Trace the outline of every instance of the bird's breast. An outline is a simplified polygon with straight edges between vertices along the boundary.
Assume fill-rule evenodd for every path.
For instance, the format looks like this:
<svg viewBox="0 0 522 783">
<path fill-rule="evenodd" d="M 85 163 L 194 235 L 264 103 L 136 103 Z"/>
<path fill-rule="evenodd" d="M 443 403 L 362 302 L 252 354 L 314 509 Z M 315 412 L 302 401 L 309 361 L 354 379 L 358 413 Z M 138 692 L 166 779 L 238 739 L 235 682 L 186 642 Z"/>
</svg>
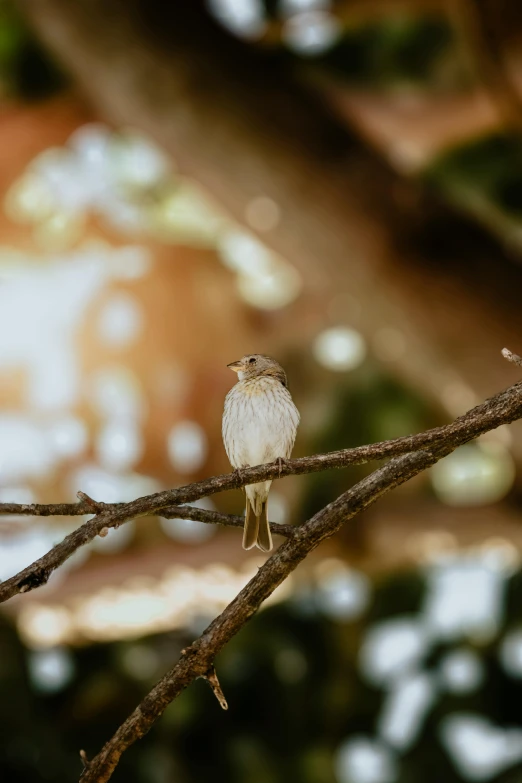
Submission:
<svg viewBox="0 0 522 783">
<path fill-rule="evenodd" d="M 272 461 L 279 457 L 289 457 L 293 445 L 299 416 L 288 391 L 280 384 L 263 379 L 256 383 L 239 382 L 227 396 L 223 421 L 223 438 L 230 461 L 234 467 L 260 464 Z"/>
</svg>

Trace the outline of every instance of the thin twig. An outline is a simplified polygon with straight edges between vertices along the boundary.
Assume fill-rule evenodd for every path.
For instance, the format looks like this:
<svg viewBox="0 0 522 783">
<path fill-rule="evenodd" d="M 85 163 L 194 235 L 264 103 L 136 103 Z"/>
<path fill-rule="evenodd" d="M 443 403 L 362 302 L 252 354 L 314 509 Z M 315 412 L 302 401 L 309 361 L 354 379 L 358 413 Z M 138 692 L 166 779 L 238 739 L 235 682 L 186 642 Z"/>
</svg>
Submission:
<svg viewBox="0 0 522 783">
<path fill-rule="evenodd" d="M 244 516 L 233 515 L 187 505 L 168 506 L 157 511 L 152 510 L 146 515 L 153 516 L 160 516 L 167 519 L 178 518 L 222 526 L 243 528 L 244 522 Z M 0 516 L 7 515 L 45 517 L 52 516 L 80 516 L 92 514 L 92 508 L 86 509 L 84 503 L 64 504 L 21 504 L 8 502 L 0 503 Z M 270 523 L 271 531 L 276 534 L 287 537 L 293 535 L 294 529 L 291 525 L 275 523 Z M 106 503 L 100 504 L 105 509 L 116 510 L 123 509 L 126 504 L 120 503 Z"/>
<path fill-rule="evenodd" d="M 168 519 L 173 518 L 178 518 L 229 527 L 243 528 L 244 524 L 244 516 L 232 515 L 191 506 L 175 506 L 164 509 L 160 512 L 161 516 Z M 295 532 L 295 526 L 270 522 L 270 528 L 272 533 L 285 537 L 292 537 Z"/>
<path fill-rule="evenodd" d="M 92 511 L 97 512 L 101 512 L 106 506 L 106 504 L 102 502 L 96 501 L 84 492 L 79 490 L 77 493 L 77 497 L 87 505 Z"/>
</svg>

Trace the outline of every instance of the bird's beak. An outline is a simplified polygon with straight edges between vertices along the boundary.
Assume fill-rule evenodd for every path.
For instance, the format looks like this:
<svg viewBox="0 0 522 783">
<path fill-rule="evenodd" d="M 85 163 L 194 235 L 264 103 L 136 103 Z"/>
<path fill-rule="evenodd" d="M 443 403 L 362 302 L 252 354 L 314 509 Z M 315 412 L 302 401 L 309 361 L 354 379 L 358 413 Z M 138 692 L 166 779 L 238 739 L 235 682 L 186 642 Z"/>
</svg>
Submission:
<svg viewBox="0 0 522 783">
<path fill-rule="evenodd" d="M 227 365 L 228 368 L 237 373 L 241 372 L 244 368 L 244 364 L 240 361 L 236 361 Z"/>
</svg>

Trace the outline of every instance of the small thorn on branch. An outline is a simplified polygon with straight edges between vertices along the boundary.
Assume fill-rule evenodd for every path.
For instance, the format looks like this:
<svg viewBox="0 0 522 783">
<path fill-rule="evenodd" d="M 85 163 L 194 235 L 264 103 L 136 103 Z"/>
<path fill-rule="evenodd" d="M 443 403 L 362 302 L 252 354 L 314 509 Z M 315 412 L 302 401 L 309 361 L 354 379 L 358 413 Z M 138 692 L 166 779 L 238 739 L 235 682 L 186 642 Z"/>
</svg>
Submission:
<svg viewBox="0 0 522 783">
<path fill-rule="evenodd" d="M 84 502 L 89 506 L 96 512 L 101 512 L 106 504 L 96 501 L 82 491 L 78 491 L 77 496 L 80 500 Z"/>
<path fill-rule="evenodd" d="M 90 762 L 85 751 L 86 750 L 81 749 L 79 752 L 80 757 L 84 768 L 84 772 L 89 769 L 90 765 Z"/>
<path fill-rule="evenodd" d="M 212 690 L 220 705 L 223 710 L 228 710 L 228 704 L 225 697 L 218 679 L 216 671 L 214 666 L 210 666 L 212 667 L 201 677 L 208 682 Z"/>
<path fill-rule="evenodd" d="M 507 360 L 519 366 L 522 366 L 522 359 L 519 355 L 512 353 L 508 348 L 503 348 L 501 352 L 503 357 Z"/>
</svg>

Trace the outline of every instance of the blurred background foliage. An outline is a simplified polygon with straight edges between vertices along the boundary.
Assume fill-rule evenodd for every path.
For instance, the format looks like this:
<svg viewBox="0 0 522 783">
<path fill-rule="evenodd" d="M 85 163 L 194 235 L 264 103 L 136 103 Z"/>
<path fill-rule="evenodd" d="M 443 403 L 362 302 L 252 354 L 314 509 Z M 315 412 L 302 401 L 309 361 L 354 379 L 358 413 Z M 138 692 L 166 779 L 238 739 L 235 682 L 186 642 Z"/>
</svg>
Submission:
<svg viewBox="0 0 522 783">
<path fill-rule="evenodd" d="M 11 4 L 2 0 L 0 7 L 0 88 L 2 96 L 6 98 L 17 96 L 27 100 L 44 99 L 65 86 L 66 80 L 65 76 L 45 51 Z"/>
<path fill-rule="evenodd" d="M 79 489 L 104 502 L 123 500 L 228 470 L 219 432 L 223 398 L 232 382 L 225 364 L 250 351 L 273 353 L 285 365 L 302 420 L 295 454 L 327 451 L 410 434 L 449 421 L 517 377 L 498 357 L 503 344 L 520 351 L 522 176 L 521 127 L 522 19 L 517 3 L 431 0 L 211 0 L 172 10 L 157 2 L 74 4 L 0 1 L 0 502 L 72 501 Z M 113 779 L 144 783 L 227 781 L 328 783 L 517 782 L 522 777 L 521 428 L 515 424 L 471 443 L 370 510 L 312 556 L 224 651 L 216 663 L 230 710 L 222 713 L 206 683 L 197 682 L 170 706 L 156 728 L 125 755 Z M 93 755 L 188 644 L 231 599 L 264 560 L 242 552 L 238 533 L 180 520 L 139 519 L 84 548 L 46 587 L 7 604 L 0 618 L 0 778 L 25 783 L 72 780 L 81 772 L 80 748 Z M 273 521 L 299 523 L 376 467 L 365 465 L 274 483 L 268 510 Z M 0 578 L 5 579 L 35 559 L 79 523 L 77 519 L 33 519 L 0 517 Z M 241 513 L 239 492 L 204 500 L 205 507 Z M 160 67 L 161 80 L 138 71 L 142 51 Z"/>
</svg>

